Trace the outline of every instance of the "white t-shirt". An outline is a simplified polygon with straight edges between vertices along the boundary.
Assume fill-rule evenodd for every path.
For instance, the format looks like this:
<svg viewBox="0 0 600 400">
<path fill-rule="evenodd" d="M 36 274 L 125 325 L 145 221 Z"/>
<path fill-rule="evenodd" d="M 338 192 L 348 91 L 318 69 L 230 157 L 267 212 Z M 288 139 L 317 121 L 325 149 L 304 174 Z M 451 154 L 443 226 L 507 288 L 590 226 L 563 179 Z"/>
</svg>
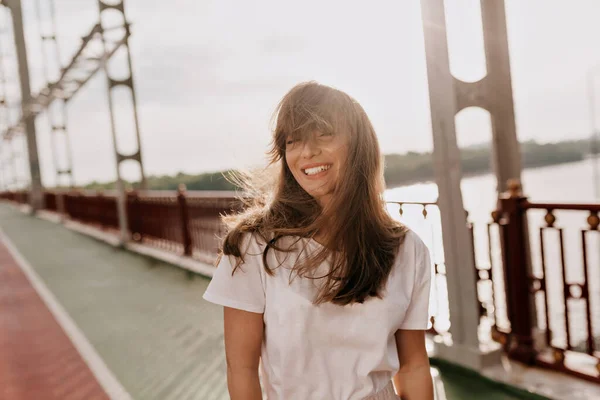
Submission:
<svg viewBox="0 0 600 400">
<path fill-rule="evenodd" d="M 247 248 L 244 264 L 232 275 L 233 256 L 223 256 L 204 295 L 205 300 L 224 306 L 263 314 L 265 330 L 261 353 L 262 385 L 269 400 L 304 400 L 313 399 L 344 400 L 361 400 L 382 390 L 400 367 L 394 335 L 398 329 L 418 330 L 427 329 L 431 273 L 431 264 L 428 248 L 414 232 L 409 231 L 401 246 L 381 299 L 371 297 L 363 303 L 343 306 L 328 303 L 313 305 L 319 280 L 295 276 L 290 283 L 290 270 L 298 258 L 305 257 L 304 251 L 318 250 L 322 245 L 311 239 L 302 239 L 296 244 L 297 250 L 291 253 L 281 253 L 270 249 L 268 253 L 268 266 L 274 270 L 274 276 L 269 276 L 263 269 L 262 255 L 265 245 L 254 235 L 246 235 L 241 251 Z M 279 245 L 283 247 L 296 240 L 288 237 L 280 240 Z M 324 262 L 314 274 L 326 271 L 330 263 Z"/>
</svg>

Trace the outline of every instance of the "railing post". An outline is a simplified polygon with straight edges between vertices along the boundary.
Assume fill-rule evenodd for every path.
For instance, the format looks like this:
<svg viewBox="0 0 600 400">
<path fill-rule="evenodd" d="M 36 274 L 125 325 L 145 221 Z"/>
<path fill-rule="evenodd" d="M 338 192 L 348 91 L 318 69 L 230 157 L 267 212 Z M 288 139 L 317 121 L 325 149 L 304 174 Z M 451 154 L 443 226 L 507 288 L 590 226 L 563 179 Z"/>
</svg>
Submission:
<svg viewBox="0 0 600 400">
<path fill-rule="evenodd" d="M 98 214 L 96 217 L 99 223 L 102 230 L 105 230 L 107 224 L 105 223 L 107 216 L 105 204 L 104 191 L 101 189 L 97 189 L 96 194 L 97 198 L 95 199 L 96 203 L 96 211 Z"/>
<path fill-rule="evenodd" d="M 56 205 L 57 211 L 59 215 L 61 224 L 62 223 L 66 223 L 65 222 L 67 216 L 65 208 L 65 204 L 64 200 L 65 192 L 59 189 L 56 193 Z"/>
<path fill-rule="evenodd" d="M 522 195 L 519 181 L 510 181 L 509 186 L 509 192 L 501 195 L 499 199 L 499 225 L 501 232 L 502 247 L 507 308 L 507 312 L 511 327 L 507 351 L 512 358 L 528 364 L 534 364 L 536 356 L 533 335 L 533 309 L 531 305 L 530 278 L 529 274 L 528 233 L 524 204 L 528 199 Z"/>
<path fill-rule="evenodd" d="M 182 235 L 184 248 L 184 255 L 188 256 L 192 256 L 192 246 L 191 235 L 189 225 L 189 216 L 185 193 L 186 193 L 186 188 L 185 184 L 180 184 L 178 188 L 178 202 L 180 211 L 182 231 Z"/>
<path fill-rule="evenodd" d="M 76 192 L 77 198 L 76 217 L 79 221 L 80 222 L 87 223 L 86 217 L 84 212 L 82 210 L 85 208 L 81 205 L 84 204 L 84 194 L 81 189 Z"/>
<path fill-rule="evenodd" d="M 139 197 L 139 193 L 136 189 L 129 191 L 127 196 L 128 202 L 128 207 L 129 227 L 131 234 L 132 240 L 138 242 L 142 242 L 141 226 L 139 205 L 140 203 Z"/>
</svg>

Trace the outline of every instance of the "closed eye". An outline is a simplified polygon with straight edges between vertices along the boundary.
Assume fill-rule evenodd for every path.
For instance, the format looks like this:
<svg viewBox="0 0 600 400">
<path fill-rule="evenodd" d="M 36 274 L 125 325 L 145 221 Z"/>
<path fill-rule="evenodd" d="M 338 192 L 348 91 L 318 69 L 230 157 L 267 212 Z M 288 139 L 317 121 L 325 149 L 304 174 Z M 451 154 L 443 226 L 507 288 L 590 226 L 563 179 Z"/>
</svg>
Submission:
<svg viewBox="0 0 600 400">
<path fill-rule="evenodd" d="M 286 143 L 286 146 L 292 146 L 298 142 L 299 142 L 299 139 L 287 139 L 285 143 Z"/>
</svg>

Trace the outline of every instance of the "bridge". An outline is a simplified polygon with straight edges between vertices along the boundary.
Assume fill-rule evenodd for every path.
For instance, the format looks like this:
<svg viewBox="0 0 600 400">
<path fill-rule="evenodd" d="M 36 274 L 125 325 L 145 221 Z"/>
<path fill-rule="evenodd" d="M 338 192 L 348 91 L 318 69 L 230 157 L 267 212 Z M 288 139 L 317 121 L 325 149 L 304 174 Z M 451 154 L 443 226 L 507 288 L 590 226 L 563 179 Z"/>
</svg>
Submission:
<svg viewBox="0 0 600 400">
<path fill-rule="evenodd" d="M 37 91 L 31 90 L 21 0 L 0 0 L 0 10 L 12 23 L 11 41 L 6 40 L 7 29 L 0 30 L 0 46 L 13 42 L 20 95 L 13 98 L 5 86 L 9 81 L 0 61 L 0 109 L 10 117 L 0 119 L 1 158 L 17 139 L 27 145 L 27 181 L 17 180 L 15 153 L 0 162 L 2 186 L 0 201 L 0 399 L 227 399 L 223 344 L 222 309 L 201 299 L 212 272 L 223 228 L 219 215 L 242 208 L 233 193 L 198 191 L 152 191 L 147 189 L 128 41 L 131 34 L 123 0 L 98 0 L 99 22 L 91 27 L 65 66 L 56 53 L 42 61 L 56 71 L 45 76 L 46 84 Z M 520 184 L 521 164 L 514 115 L 504 4 L 502 0 L 481 3 L 487 75 L 478 82 L 463 82 L 450 74 L 443 0 L 421 0 L 431 108 L 434 169 L 440 197 L 434 202 L 388 202 L 400 220 L 410 214 L 426 221 L 435 268 L 433 296 L 435 307 L 427 339 L 437 399 L 600 399 L 600 303 L 598 239 L 600 204 L 537 203 L 529 201 Z M 65 111 L 70 100 L 100 71 L 106 72 L 111 130 L 117 174 L 114 191 L 88 191 L 75 187 Z M 469 106 L 488 110 L 492 123 L 494 172 L 498 186 L 498 204 L 486 221 L 473 223 L 465 211 L 460 186 L 461 174 L 455 124 L 456 114 Z M 64 145 L 63 151 L 54 151 L 55 188 L 44 187 L 40 174 L 35 120 L 44 113 L 50 119 L 52 137 Z M 113 92 L 116 87 L 131 92 L 131 130 L 138 149 L 129 153 L 120 151 Z M 42 43 L 56 51 L 56 25 L 51 8 L 40 20 Z M 139 168 L 135 190 L 127 189 L 120 172 L 124 162 L 135 162 Z M 120 61 L 127 77 L 112 77 L 108 64 Z M 107 25 L 105 13 L 118 14 L 117 24 Z"/>
</svg>

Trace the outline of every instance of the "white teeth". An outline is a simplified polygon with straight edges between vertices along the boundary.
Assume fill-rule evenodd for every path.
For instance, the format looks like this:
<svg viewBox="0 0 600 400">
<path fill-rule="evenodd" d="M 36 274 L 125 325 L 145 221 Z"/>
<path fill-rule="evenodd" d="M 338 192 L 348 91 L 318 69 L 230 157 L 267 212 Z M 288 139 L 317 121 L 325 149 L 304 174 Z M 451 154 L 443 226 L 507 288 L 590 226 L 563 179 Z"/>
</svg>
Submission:
<svg viewBox="0 0 600 400">
<path fill-rule="evenodd" d="M 306 169 L 304 171 L 306 175 L 313 175 L 329 169 L 332 166 L 330 165 L 323 165 L 315 167 Z"/>
</svg>

